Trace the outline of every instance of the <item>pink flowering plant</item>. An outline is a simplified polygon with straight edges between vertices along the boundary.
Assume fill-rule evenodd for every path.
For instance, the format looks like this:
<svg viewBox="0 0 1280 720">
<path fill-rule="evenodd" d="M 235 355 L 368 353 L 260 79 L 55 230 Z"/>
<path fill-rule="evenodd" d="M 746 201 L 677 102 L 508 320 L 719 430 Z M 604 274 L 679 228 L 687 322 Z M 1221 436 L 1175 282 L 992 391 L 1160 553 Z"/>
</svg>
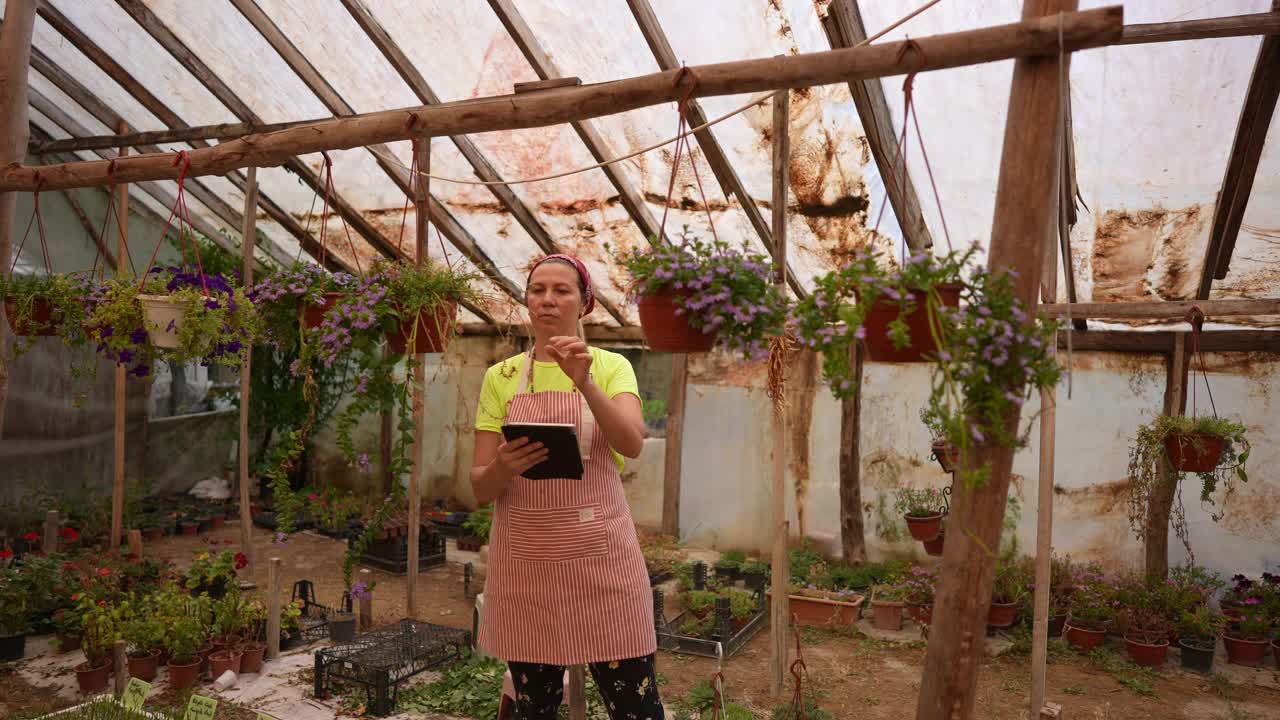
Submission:
<svg viewBox="0 0 1280 720">
<path fill-rule="evenodd" d="M 254 286 L 248 294 L 251 300 L 259 305 L 265 323 L 264 342 L 277 350 L 296 346 L 300 329 L 299 313 L 306 307 L 326 308 L 329 301 L 326 295 L 332 293 L 341 293 L 356 283 L 356 277 L 344 272 L 330 273 L 318 265 L 299 262 L 288 269 L 269 275 Z"/>
<path fill-rule="evenodd" d="M 633 296 L 669 291 L 677 293 L 677 313 L 686 316 L 690 325 L 706 334 L 718 333 L 718 343 L 730 352 L 752 360 L 767 356 L 769 339 L 783 334 L 787 318 L 787 300 L 783 290 L 773 282 L 771 259 L 749 250 L 745 243 L 740 250 L 719 239 L 706 241 L 691 233 L 686 226 L 676 241 L 666 242 L 651 237 L 646 245 L 620 252 L 618 260 L 631 276 Z"/>
<path fill-rule="evenodd" d="M 914 566 L 902 578 L 901 583 L 905 591 L 904 600 L 910 604 L 923 606 L 930 605 L 934 602 L 937 576 L 937 567 L 927 568 L 919 566 Z"/>
<path fill-rule="evenodd" d="M 909 257 L 900 265 L 872 248 L 866 247 L 859 251 L 847 265 L 817 278 L 812 293 L 797 303 L 792 314 L 800 344 L 809 349 L 823 354 L 824 376 L 836 396 L 843 399 L 853 396 L 858 383 L 849 361 L 849 346 L 866 335 L 864 324 L 872 306 L 880 299 L 887 300 L 898 307 L 898 315 L 889 325 L 889 337 L 895 348 L 901 349 L 923 339 L 911 337 L 906 317 L 917 310 L 917 293 L 923 293 L 930 319 L 930 329 L 939 347 L 946 345 L 949 332 L 940 311 L 943 305 L 939 289 L 948 286 L 964 286 L 963 273 L 977 248 L 973 246 L 969 250 L 938 256 L 922 251 Z"/>
<path fill-rule="evenodd" d="M 1117 598 L 1114 579 L 1091 570 L 1081 572 L 1076 579 L 1076 590 L 1071 594 L 1069 603 L 1070 613 L 1069 624 L 1078 628 L 1097 631 L 1106 630 L 1114 620 L 1121 604 Z"/>
</svg>

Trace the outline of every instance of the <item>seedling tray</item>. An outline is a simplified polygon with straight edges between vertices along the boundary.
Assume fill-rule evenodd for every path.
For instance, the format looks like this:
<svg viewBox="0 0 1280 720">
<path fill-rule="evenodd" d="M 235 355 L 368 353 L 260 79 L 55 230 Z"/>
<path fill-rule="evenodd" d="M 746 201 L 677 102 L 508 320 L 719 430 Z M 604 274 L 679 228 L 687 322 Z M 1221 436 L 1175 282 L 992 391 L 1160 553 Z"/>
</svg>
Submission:
<svg viewBox="0 0 1280 720">
<path fill-rule="evenodd" d="M 402 535 L 372 541 L 361 557 L 361 562 L 393 574 L 402 575 L 406 574 L 408 569 L 408 538 Z M 425 527 L 419 537 L 419 571 L 446 564 L 446 545 L 444 536 Z M 347 544 L 351 544 L 359 533 L 355 532 Z"/>
<path fill-rule="evenodd" d="M 359 636 L 350 642 L 315 652 L 314 687 L 316 698 L 326 697 L 335 681 L 357 684 L 365 688 L 367 699 L 366 707 L 372 715 L 384 716 L 392 713 L 398 700 L 398 690 L 404 681 L 427 670 L 462 657 L 470 648 L 471 632 L 408 619 L 403 619 L 397 623 Z"/>
</svg>

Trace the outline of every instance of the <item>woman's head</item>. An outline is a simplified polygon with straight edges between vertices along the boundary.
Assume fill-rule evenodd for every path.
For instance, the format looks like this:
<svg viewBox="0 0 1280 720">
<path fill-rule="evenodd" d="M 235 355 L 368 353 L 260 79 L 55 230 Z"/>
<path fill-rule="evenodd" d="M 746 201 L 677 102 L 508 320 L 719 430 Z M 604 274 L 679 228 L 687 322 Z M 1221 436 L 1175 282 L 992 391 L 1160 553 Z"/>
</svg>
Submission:
<svg viewBox="0 0 1280 720">
<path fill-rule="evenodd" d="M 589 274 L 581 262 L 570 256 L 557 254 L 545 257 L 536 263 L 530 273 L 526 283 L 526 300 L 530 321 L 535 327 L 553 335 L 574 334 L 579 319 L 590 313 L 594 307 L 594 295 Z"/>
</svg>

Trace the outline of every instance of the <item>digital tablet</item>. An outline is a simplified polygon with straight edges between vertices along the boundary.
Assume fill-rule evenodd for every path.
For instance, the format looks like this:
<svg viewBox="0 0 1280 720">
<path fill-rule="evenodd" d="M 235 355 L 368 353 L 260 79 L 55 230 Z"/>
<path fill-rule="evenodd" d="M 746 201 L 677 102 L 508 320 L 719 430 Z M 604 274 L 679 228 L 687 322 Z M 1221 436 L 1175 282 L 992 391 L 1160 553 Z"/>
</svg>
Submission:
<svg viewBox="0 0 1280 720">
<path fill-rule="evenodd" d="M 582 479 L 584 471 L 577 440 L 576 427 L 572 424 L 538 423 L 509 423 L 502 426 L 503 437 L 509 442 L 524 436 L 532 442 L 539 442 L 550 451 L 548 457 L 522 474 L 525 478 L 534 480 L 571 478 Z"/>
</svg>

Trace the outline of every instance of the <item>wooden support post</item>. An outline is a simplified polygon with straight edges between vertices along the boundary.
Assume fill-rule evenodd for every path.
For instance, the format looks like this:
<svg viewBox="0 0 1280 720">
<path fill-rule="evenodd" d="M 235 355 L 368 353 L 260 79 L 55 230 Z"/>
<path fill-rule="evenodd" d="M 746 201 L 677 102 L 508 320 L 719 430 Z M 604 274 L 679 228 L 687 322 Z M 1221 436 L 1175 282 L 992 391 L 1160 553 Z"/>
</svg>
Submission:
<svg viewBox="0 0 1280 720">
<path fill-rule="evenodd" d="M 116 639 L 113 645 L 113 664 L 114 686 L 115 696 L 121 697 L 127 684 L 129 675 L 128 670 L 126 650 L 126 642 L 122 639 Z"/>
<path fill-rule="evenodd" d="M 586 720 L 585 678 L 584 665 L 573 665 L 568 669 L 569 675 L 569 714 L 570 720 Z"/>
<path fill-rule="evenodd" d="M 239 467 L 239 490 L 241 547 L 248 560 L 250 571 L 255 568 L 256 556 L 252 542 L 253 526 L 250 500 L 249 449 L 250 441 L 249 424 L 251 392 L 252 364 L 251 360 L 252 350 L 248 349 L 242 362 L 240 372 L 240 405 L 238 455 Z M 256 237 L 256 221 L 258 197 L 258 187 L 256 179 L 256 166 L 247 169 L 241 246 L 243 285 L 247 289 L 253 285 L 254 258 L 253 253 Z"/>
<path fill-rule="evenodd" d="M 131 528 L 128 532 L 129 555 L 136 558 L 141 558 L 142 554 L 142 544 L 141 529 Z"/>
<path fill-rule="evenodd" d="M 274 557 L 269 559 L 268 572 L 268 604 L 266 636 L 267 645 L 266 658 L 271 659 L 279 656 L 280 648 L 281 613 L 280 578 L 281 558 Z"/>
<path fill-rule="evenodd" d="M 367 632 L 373 628 L 373 613 L 372 611 L 373 599 L 371 590 L 366 590 L 366 596 L 359 600 L 358 625 L 360 632 Z M 372 571 L 366 567 L 359 570 L 359 578 L 366 588 L 371 588 L 373 584 Z"/>
<path fill-rule="evenodd" d="M 860 481 L 860 417 L 862 401 L 862 382 L 864 353 L 859 342 L 854 342 L 849 349 L 850 364 L 853 368 L 856 385 L 854 396 L 841 401 L 841 426 L 839 468 L 839 490 L 842 556 L 846 563 L 863 563 L 867 561 Z"/>
<path fill-rule="evenodd" d="M 989 477 L 979 488 L 963 479 L 955 484 L 948 525 L 950 529 L 939 570 L 936 607 L 917 706 L 917 720 L 968 720 L 973 717 L 979 669 L 1013 460 L 1013 448 L 975 446 L 962 461 L 961 472 L 985 466 Z M 1018 59 L 1014 67 L 992 229 L 989 268 L 996 272 L 1015 267 L 1019 274 L 1014 280 L 1015 297 L 1031 310 L 1037 307 L 1044 253 L 1049 245 L 1057 203 L 1061 99 L 1058 59 L 1057 55 Z M 1034 21 L 1059 12 L 1074 10 L 1077 0 L 1023 0 L 1023 21 Z M 1004 421 L 1011 431 L 1016 430 L 1021 410 L 1015 408 Z M 1021 387 L 1007 389 L 1019 393 Z"/>
<path fill-rule="evenodd" d="M 0 166 L 25 163 L 29 135 L 27 87 L 32 35 L 37 3 L 33 0 L 9 0 L 5 6 L 3 26 L 0 30 Z M 13 238 L 16 233 L 17 192 L 0 192 L 0 280 L 6 279 L 13 263 Z M 0 437 L 3 433 L 9 371 L 7 364 L 0 363 Z M 4 310 L 0 306 L 0 353 L 7 353 L 10 341 L 8 324 L 3 318 Z"/>
<path fill-rule="evenodd" d="M 772 446 L 772 537 L 771 656 L 771 693 L 777 699 L 784 690 L 784 673 L 788 658 L 788 631 L 790 624 L 789 601 L 787 591 L 789 587 L 789 557 L 788 550 L 789 528 L 786 512 L 786 457 L 787 419 L 785 410 L 775 403 L 772 414 L 773 437 Z M 787 237 L 786 214 L 789 185 L 789 91 L 783 90 L 773 95 L 773 153 L 772 227 L 774 242 L 774 281 L 785 294 Z"/>
<path fill-rule="evenodd" d="M 126 464 L 127 393 L 126 368 L 121 364 L 115 364 L 114 369 L 114 464 L 111 521 L 111 534 L 108 541 L 108 551 L 115 553 L 123 539 L 123 516 Z M 117 257 L 122 259 L 117 268 L 117 277 L 127 277 L 130 273 L 130 265 L 127 261 L 128 229 L 128 184 L 122 183 L 116 187 L 117 245 Z M 118 133 L 128 132 L 128 126 L 122 121 L 117 128 Z M 121 147 L 119 157 L 126 157 L 129 153 L 129 147 Z"/>
<path fill-rule="evenodd" d="M 1161 482 L 1151 491 L 1143 535 L 1145 564 L 1145 572 L 1150 579 L 1162 579 L 1168 575 L 1168 534 L 1170 518 L 1177 493 L 1177 474 L 1162 460 L 1160 470 Z M 1191 359 L 1187 342 L 1187 333 L 1178 332 L 1174 337 L 1174 346 L 1166 361 L 1166 388 L 1162 410 L 1163 414 L 1173 416 L 1184 415 L 1186 407 Z"/>
<path fill-rule="evenodd" d="M 420 503 L 424 426 L 425 354 L 414 353 L 412 393 L 413 436 L 412 461 L 408 490 L 408 528 L 407 613 L 410 618 L 416 618 L 416 589 L 419 571 L 419 537 L 422 518 Z M 431 153 L 431 137 L 421 137 L 413 144 L 418 173 L 412 180 L 414 193 L 415 215 L 416 260 L 419 265 L 426 263 L 428 254 L 428 234 L 431 217 L 429 176 Z M 415 352 L 410 346 L 406 352 Z"/>
<path fill-rule="evenodd" d="M 672 375 L 668 389 L 668 395 L 665 446 L 662 523 L 662 533 L 679 538 L 679 521 L 682 465 L 682 444 L 684 415 L 687 391 L 688 354 L 676 353 L 671 356 Z"/>
<path fill-rule="evenodd" d="M 43 551 L 50 556 L 58 551 L 59 543 L 60 520 L 58 511 L 54 510 L 47 510 L 44 525 Z"/>
</svg>

